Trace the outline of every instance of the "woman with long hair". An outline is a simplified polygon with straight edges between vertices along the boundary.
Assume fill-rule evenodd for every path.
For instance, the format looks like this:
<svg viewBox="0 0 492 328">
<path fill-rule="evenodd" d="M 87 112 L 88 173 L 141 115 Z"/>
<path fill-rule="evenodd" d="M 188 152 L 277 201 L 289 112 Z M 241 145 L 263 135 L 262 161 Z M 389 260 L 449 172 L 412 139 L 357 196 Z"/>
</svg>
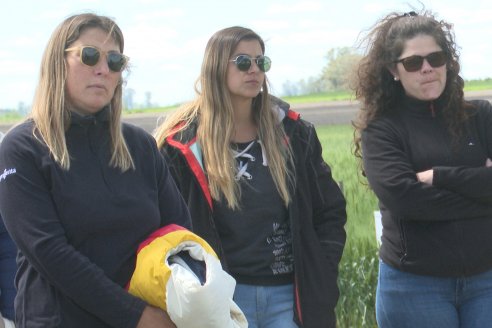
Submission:
<svg viewBox="0 0 492 328">
<path fill-rule="evenodd" d="M 90 13 L 69 16 L 54 31 L 45 50 L 41 65 L 40 77 L 30 117 L 9 131 L 2 142 L 0 150 L 0 209 L 7 228 L 19 250 L 16 284 L 18 292 L 15 302 L 15 321 L 17 327 L 175 327 L 165 312 L 128 293 L 125 288 L 133 272 L 138 245 L 152 232 L 171 222 L 190 228 L 189 213 L 152 136 L 141 129 L 121 122 L 122 102 L 122 73 L 128 65 L 128 58 L 123 54 L 124 42 L 122 31 L 111 18 Z"/>
<path fill-rule="evenodd" d="M 201 236 L 213 247 L 227 270 L 237 281 L 234 300 L 246 315 L 250 327 L 270 328 L 283 327 L 335 327 L 334 309 L 338 298 L 337 278 L 338 266 L 345 243 L 344 225 L 346 221 L 345 200 L 338 186 L 332 177 L 330 167 L 322 160 L 320 144 L 313 126 L 301 119 L 285 102 L 269 95 L 266 76 L 272 61 L 265 54 L 265 44 L 259 35 L 247 28 L 234 26 L 220 30 L 210 38 L 206 47 L 195 100 L 183 106 L 165 120 L 155 133 L 158 144 L 168 161 L 173 176 L 190 209 L 194 232 Z"/>
</svg>

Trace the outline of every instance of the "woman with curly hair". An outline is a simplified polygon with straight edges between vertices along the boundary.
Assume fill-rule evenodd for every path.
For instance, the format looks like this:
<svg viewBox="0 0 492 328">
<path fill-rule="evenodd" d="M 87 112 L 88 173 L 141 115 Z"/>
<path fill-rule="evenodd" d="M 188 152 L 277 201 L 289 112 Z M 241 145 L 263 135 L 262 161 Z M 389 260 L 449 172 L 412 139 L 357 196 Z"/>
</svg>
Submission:
<svg viewBox="0 0 492 328">
<path fill-rule="evenodd" d="M 460 75 L 459 59 L 451 24 L 438 20 L 429 11 L 413 12 L 403 14 L 391 13 L 376 23 L 365 39 L 369 49 L 359 64 L 356 94 L 361 103 L 361 109 L 355 122 L 355 152 L 362 162 L 363 171 L 378 199 L 382 215 L 383 229 L 376 306 L 378 327 L 488 327 L 492 321 L 492 206 L 492 171 L 490 167 L 492 155 L 492 105 L 486 101 L 468 101 L 464 99 L 464 82 Z"/>
</svg>

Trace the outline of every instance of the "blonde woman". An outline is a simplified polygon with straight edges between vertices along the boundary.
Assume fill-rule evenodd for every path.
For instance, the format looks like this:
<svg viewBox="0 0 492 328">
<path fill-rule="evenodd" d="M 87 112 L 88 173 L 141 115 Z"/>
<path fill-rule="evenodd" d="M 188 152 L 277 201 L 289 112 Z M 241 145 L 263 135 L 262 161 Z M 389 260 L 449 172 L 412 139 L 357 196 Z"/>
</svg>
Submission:
<svg viewBox="0 0 492 328">
<path fill-rule="evenodd" d="M 167 157 L 173 175 L 190 209 L 194 231 L 209 242 L 221 259 L 224 266 L 237 282 L 234 299 L 245 314 L 250 328 L 335 327 L 334 309 L 338 299 L 337 276 L 338 264 L 344 248 L 346 215 L 344 197 L 332 177 L 330 167 L 322 160 L 320 143 L 312 125 L 300 119 L 299 115 L 289 109 L 289 105 L 268 95 L 266 72 L 270 69 L 271 61 L 265 54 L 265 43 L 254 31 L 242 27 L 231 27 L 215 32 L 206 46 L 196 99 L 168 118 L 156 132 L 157 143 Z"/>
<path fill-rule="evenodd" d="M 166 313 L 129 294 L 125 289 L 134 268 L 136 252 L 140 242 L 158 228 L 171 222 L 190 228 L 189 213 L 156 146 L 155 140 L 142 129 L 121 123 L 122 72 L 127 67 L 128 59 L 123 53 L 124 42 L 121 30 L 110 18 L 92 14 L 81 14 L 67 18 L 55 30 L 45 50 L 41 65 L 40 80 L 34 100 L 31 117 L 11 130 L 5 137 L 0 148 L 0 209 L 7 228 L 20 251 L 16 279 L 18 292 L 15 303 L 16 327 L 175 327 Z"/>
</svg>

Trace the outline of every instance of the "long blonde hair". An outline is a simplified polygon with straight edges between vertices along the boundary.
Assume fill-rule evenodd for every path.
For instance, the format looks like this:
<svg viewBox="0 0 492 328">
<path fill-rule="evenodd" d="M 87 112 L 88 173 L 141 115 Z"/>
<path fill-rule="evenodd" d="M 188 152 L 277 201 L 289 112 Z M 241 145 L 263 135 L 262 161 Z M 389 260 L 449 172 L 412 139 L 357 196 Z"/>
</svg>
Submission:
<svg viewBox="0 0 492 328">
<path fill-rule="evenodd" d="M 239 201 L 241 192 L 238 181 L 235 180 L 236 164 L 230 145 L 234 132 L 234 110 L 226 81 L 228 62 L 239 42 L 245 40 L 258 40 L 264 54 L 265 48 L 263 40 L 254 32 L 247 28 L 235 26 L 218 31 L 211 37 L 206 46 L 200 77 L 195 87 L 197 96 L 195 100 L 183 106 L 168 117 L 156 130 L 155 135 L 159 148 L 165 145 L 167 137 L 176 132 L 185 129 L 193 122 L 198 122 L 197 139 L 202 149 L 205 168 L 208 179 L 210 192 L 213 199 L 218 200 L 224 198 L 230 208 L 237 209 L 241 206 Z M 289 185 L 294 183 L 293 173 L 289 168 L 293 167 L 292 152 L 286 138 L 282 125 L 279 121 L 277 113 L 272 110 L 271 98 L 268 93 L 267 81 L 265 77 L 262 87 L 262 92 L 253 99 L 253 119 L 258 127 L 258 136 L 266 152 L 270 172 L 272 176 L 277 189 L 286 207 L 290 201 Z"/>
<path fill-rule="evenodd" d="M 124 40 L 122 32 L 113 20 L 107 17 L 89 13 L 85 13 L 68 17 L 54 31 L 45 49 L 41 63 L 39 82 L 35 94 L 30 118 L 32 118 L 35 124 L 34 135 L 45 143 L 54 159 L 63 169 L 70 170 L 70 158 L 65 139 L 65 132 L 69 127 L 71 114 L 65 88 L 67 69 L 65 49 L 69 48 L 80 36 L 82 32 L 89 28 L 98 28 L 106 32 L 119 46 L 122 53 L 124 48 Z M 112 156 L 109 164 L 124 171 L 134 167 L 134 163 L 124 139 L 121 129 L 122 95 L 122 83 L 118 83 L 110 104 L 110 129 L 112 148 Z"/>
</svg>

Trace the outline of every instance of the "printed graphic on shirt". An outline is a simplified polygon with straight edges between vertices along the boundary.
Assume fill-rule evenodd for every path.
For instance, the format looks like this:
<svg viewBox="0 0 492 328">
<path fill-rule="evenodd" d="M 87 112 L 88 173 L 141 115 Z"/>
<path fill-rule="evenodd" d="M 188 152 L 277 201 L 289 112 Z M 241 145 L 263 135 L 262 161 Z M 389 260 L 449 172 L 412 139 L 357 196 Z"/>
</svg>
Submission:
<svg viewBox="0 0 492 328">
<path fill-rule="evenodd" d="M 273 226 L 273 233 L 267 239 L 267 243 L 273 246 L 273 251 L 274 259 L 270 267 L 274 275 L 280 274 L 284 274 L 293 272 L 292 239 L 289 226 L 287 222 L 281 224 L 274 221 Z"/>
</svg>

